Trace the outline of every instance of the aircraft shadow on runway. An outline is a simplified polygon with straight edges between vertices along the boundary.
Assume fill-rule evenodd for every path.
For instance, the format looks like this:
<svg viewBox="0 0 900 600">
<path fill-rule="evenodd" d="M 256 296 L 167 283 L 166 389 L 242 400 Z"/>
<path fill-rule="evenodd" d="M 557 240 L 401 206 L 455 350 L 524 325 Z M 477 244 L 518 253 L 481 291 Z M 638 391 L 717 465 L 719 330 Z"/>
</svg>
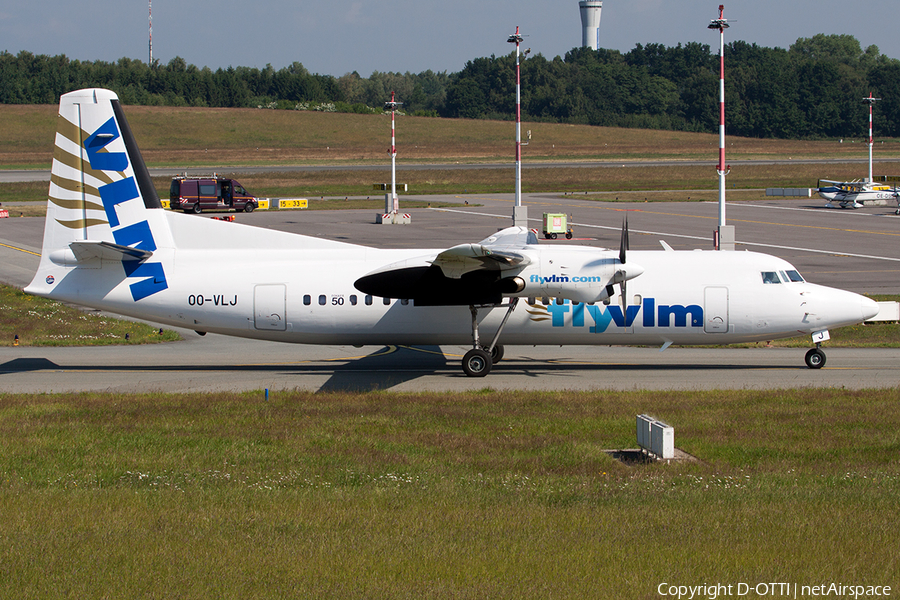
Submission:
<svg viewBox="0 0 900 600">
<path fill-rule="evenodd" d="M 0 375 L 47 371 L 121 372 L 132 371 L 186 373 L 216 372 L 245 373 L 276 373 L 284 376 L 330 374 L 329 378 L 318 391 L 373 391 L 390 389 L 405 382 L 431 375 L 465 378 L 458 357 L 445 355 L 438 346 L 390 346 L 381 348 L 364 356 L 291 364 L 268 364 L 174 365 L 170 366 L 136 365 L 58 364 L 46 358 L 17 358 L 0 365 Z M 563 376 L 570 372 L 574 378 L 585 372 L 615 372 L 637 376 L 641 372 L 661 373 L 693 371 L 697 373 L 764 369 L 769 370 L 785 370 L 806 369 L 803 364 L 760 364 L 743 361 L 739 363 L 697 364 L 646 362 L 615 363 L 610 361 L 589 363 L 568 360 L 564 357 L 550 360 L 525 356 L 509 356 L 493 367 L 492 374 L 481 380 L 489 387 L 492 376 L 507 375 L 537 377 L 544 375 Z"/>
</svg>

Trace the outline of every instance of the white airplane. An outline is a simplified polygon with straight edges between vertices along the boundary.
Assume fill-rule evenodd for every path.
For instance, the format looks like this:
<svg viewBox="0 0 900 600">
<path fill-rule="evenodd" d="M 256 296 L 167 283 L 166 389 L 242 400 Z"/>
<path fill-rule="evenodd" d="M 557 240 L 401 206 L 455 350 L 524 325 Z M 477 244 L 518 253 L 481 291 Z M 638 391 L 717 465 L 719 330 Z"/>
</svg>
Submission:
<svg viewBox="0 0 900 600">
<path fill-rule="evenodd" d="M 619 251 L 575 246 L 541 246 L 530 229 L 508 228 L 478 243 L 433 250 L 377 249 L 209 219 L 163 210 L 115 93 L 98 88 L 70 92 L 61 98 L 41 262 L 27 293 L 197 331 L 285 342 L 334 345 L 470 345 L 462 366 L 469 376 L 485 376 L 503 355 L 503 345 L 681 345 L 753 342 L 811 333 L 815 346 L 805 356 L 810 368 L 822 367 L 826 358 L 819 346 L 831 328 L 858 323 L 878 313 L 875 302 L 859 295 L 806 282 L 792 265 L 780 258 L 752 252 L 682 251 L 628 251 L 626 226 Z"/>
<path fill-rule="evenodd" d="M 862 208 L 866 202 L 889 200 L 898 201 L 900 194 L 897 189 L 888 185 L 875 183 L 870 181 L 858 181 L 842 182 L 827 180 L 820 180 L 817 192 L 826 201 L 826 207 L 834 208 L 836 203 L 840 208 Z M 823 187 L 823 183 L 828 184 Z"/>
</svg>

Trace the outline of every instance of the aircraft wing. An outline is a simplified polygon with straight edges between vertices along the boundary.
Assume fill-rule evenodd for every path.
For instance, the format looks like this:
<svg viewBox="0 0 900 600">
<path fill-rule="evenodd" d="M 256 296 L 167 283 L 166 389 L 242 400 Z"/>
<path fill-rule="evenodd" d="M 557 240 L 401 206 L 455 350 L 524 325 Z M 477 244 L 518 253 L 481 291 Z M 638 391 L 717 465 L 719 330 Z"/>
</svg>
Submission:
<svg viewBox="0 0 900 600">
<path fill-rule="evenodd" d="M 378 296 L 397 298 L 410 298 L 422 305 L 451 304 L 478 304 L 499 302 L 502 294 L 513 284 L 503 281 L 509 271 L 519 270 L 532 263 L 526 247 L 530 244 L 538 244 L 534 233 L 523 227 L 511 227 L 503 230 L 478 243 L 461 244 L 440 252 L 437 255 L 388 265 L 366 275 L 355 282 L 355 287 L 362 292 Z"/>
<path fill-rule="evenodd" d="M 466 273 L 479 270 L 500 271 L 518 268 L 528 265 L 531 261 L 525 254 L 504 249 L 492 249 L 488 246 L 477 244 L 462 244 L 439 253 L 431 263 L 440 268 L 444 276 L 454 279 L 459 279 Z"/>
</svg>

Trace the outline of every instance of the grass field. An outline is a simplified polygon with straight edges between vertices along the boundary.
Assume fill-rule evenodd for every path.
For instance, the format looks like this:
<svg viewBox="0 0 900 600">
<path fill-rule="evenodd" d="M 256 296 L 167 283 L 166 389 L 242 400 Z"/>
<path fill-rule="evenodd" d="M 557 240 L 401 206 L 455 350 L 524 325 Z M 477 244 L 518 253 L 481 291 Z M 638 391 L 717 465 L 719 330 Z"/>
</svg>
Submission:
<svg viewBox="0 0 900 600">
<path fill-rule="evenodd" d="M 174 598 L 654 598 L 659 584 L 687 585 L 772 582 L 900 585 L 900 547 L 896 543 L 896 509 L 900 491 L 899 391 L 781 390 L 767 392 L 617 393 L 503 393 L 486 390 L 469 395 L 333 394 L 280 393 L 265 401 L 262 394 L 0 396 L 0 565 L 0 597 Z M 675 426 L 677 447 L 696 457 L 696 463 L 626 465 L 610 457 L 605 450 L 634 447 L 634 415 L 647 412 Z"/>
<path fill-rule="evenodd" d="M 126 112 L 148 165 L 184 167 L 204 166 L 221 173 L 234 172 L 251 192 L 262 197 L 372 197 L 372 184 L 384 182 L 389 164 L 389 118 L 384 115 L 362 115 L 244 109 L 206 109 L 128 106 Z M 715 190 L 718 184 L 713 167 L 717 159 L 718 135 L 706 134 L 537 123 L 528 125 L 533 137 L 522 153 L 526 162 L 546 162 L 546 168 L 529 169 L 523 178 L 523 192 L 626 192 L 634 190 L 685 190 L 651 197 L 655 200 L 697 199 L 696 190 Z M 472 163 L 509 160 L 512 165 L 514 128 L 512 122 L 404 117 L 398 123 L 398 164 L 436 161 Z M 0 105 L 0 168 L 49 168 L 52 154 L 57 107 Z M 778 158 L 866 158 L 865 140 L 765 140 L 728 137 L 728 160 Z M 731 188 L 760 190 L 767 187 L 814 187 L 820 178 L 851 180 L 865 175 L 861 165 L 778 165 L 736 166 L 727 180 Z M 401 179 L 410 185 L 410 194 L 510 193 L 515 185 L 511 171 L 470 169 L 456 170 L 401 171 Z M 622 160 L 623 164 L 640 159 L 676 159 L 709 160 L 709 166 L 661 167 L 650 169 L 555 169 L 554 160 Z M 317 172 L 241 175 L 241 166 L 304 165 L 314 164 L 371 164 L 372 171 Z M 0 202 L 45 200 L 46 183 L 5 184 L 0 191 Z M 896 155 L 900 140 L 881 139 L 875 156 Z M 168 179 L 158 178 L 155 183 L 162 197 L 168 195 Z M 876 167 L 877 173 L 894 174 L 893 166 Z M 757 199 L 759 191 L 748 197 L 735 199 Z M 637 200 L 642 198 L 622 195 L 622 199 Z M 13 209 L 27 216 L 27 209 Z"/>
<path fill-rule="evenodd" d="M 522 175 L 524 193 L 553 192 L 578 194 L 580 198 L 604 201 L 697 201 L 717 198 L 718 179 L 711 166 L 685 166 L 681 167 L 657 167 L 647 171 L 630 168 L 531 168 Z M 317 200 L 350 197 L 358 201 L 368 196 L 376 205 L 383 205 L 383 193 L 374 191 L 371 184 L 383 182 L 390 174 L 384 170 L 265 173 L 261 174 L 243 174 L 236 167 L 232 174 L 253 194 L 260 197 L 309 197 L 313 209 Z M 815 187 L 819 178 L 846 180 L 858 178 L 865 167 L 854 165 L 746 165 L 734 169 L 728 179 L 728 201 L 764 200 L 766 187 Z M 409 185 L 409 195 L 446 194 L 491 194 L 514 192 L 514 175 L 511 169 L 436 169 L 399 172 L 398 178 Z M 5 183 L 0 189 L 0 203 L 36 201 L 36 209 L 43 210 L 48 186 L 46 182 Z M 155 178 L 154 183 L 161 198 L 167 198 L 170 178 Z M 9 207 L 14 216 L 30 207 Z M 404 206 L 414 207 L 410 200 L 404 199 Z"/>
<path fill-rule="evenodd" d="M 148 164 L 156 166 L 211 166 L 300 164 L 342 162 L 389 164 L 390 116 L 245 109 L 210 109 L 127 106 L 125 112 Z M 525 160 L 619 159 L 673 158 L 717 160 L 718 133 L 689 133 L 525 122 L 522 129 L 533 134 L 523 152 Z M 514 123 L 500 121 L 399 117 L 397 121 L 398 161 L 456 160 L 474 162 L 514 156 Z M 48 168 L 52 156 L 57 106 L 0 105 L 0 168 Z M 858 139 L 816 141 L 790 140 L 765 140 L 728 136 L 728 158 L 815 157 L 843 157 L 866 158 L 864 131 Z M 900 141 L 880 138 L 875 154 L 896 154 Z"/>
<path fill-rule="evenodd" d="M 13 287 L 0 284 L 0 346 L 54 346 L 132 344 L 170 342 L 182 339 L 180 335 L 170 330 L 163 330 L 145 323 L 124 320 L 102 315 L 96 312 L 88 312 L 53 301 L 29 295 Z"/>
</svg>

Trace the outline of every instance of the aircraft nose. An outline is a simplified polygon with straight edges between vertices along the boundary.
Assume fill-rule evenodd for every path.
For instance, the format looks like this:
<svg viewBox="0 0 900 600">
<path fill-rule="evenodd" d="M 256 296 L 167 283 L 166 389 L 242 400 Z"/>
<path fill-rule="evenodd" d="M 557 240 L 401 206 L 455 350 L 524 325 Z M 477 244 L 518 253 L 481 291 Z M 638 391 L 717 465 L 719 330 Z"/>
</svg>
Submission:
<svg viewBox="0 0 900 600">
<path fill-rule="evenodd" d="M 869 320 L 878 314 L 880 310 L 877 302 L 869 298 L 860 295 L 861 314 L 862 312 L 863 321 Z"/>
</svg>

